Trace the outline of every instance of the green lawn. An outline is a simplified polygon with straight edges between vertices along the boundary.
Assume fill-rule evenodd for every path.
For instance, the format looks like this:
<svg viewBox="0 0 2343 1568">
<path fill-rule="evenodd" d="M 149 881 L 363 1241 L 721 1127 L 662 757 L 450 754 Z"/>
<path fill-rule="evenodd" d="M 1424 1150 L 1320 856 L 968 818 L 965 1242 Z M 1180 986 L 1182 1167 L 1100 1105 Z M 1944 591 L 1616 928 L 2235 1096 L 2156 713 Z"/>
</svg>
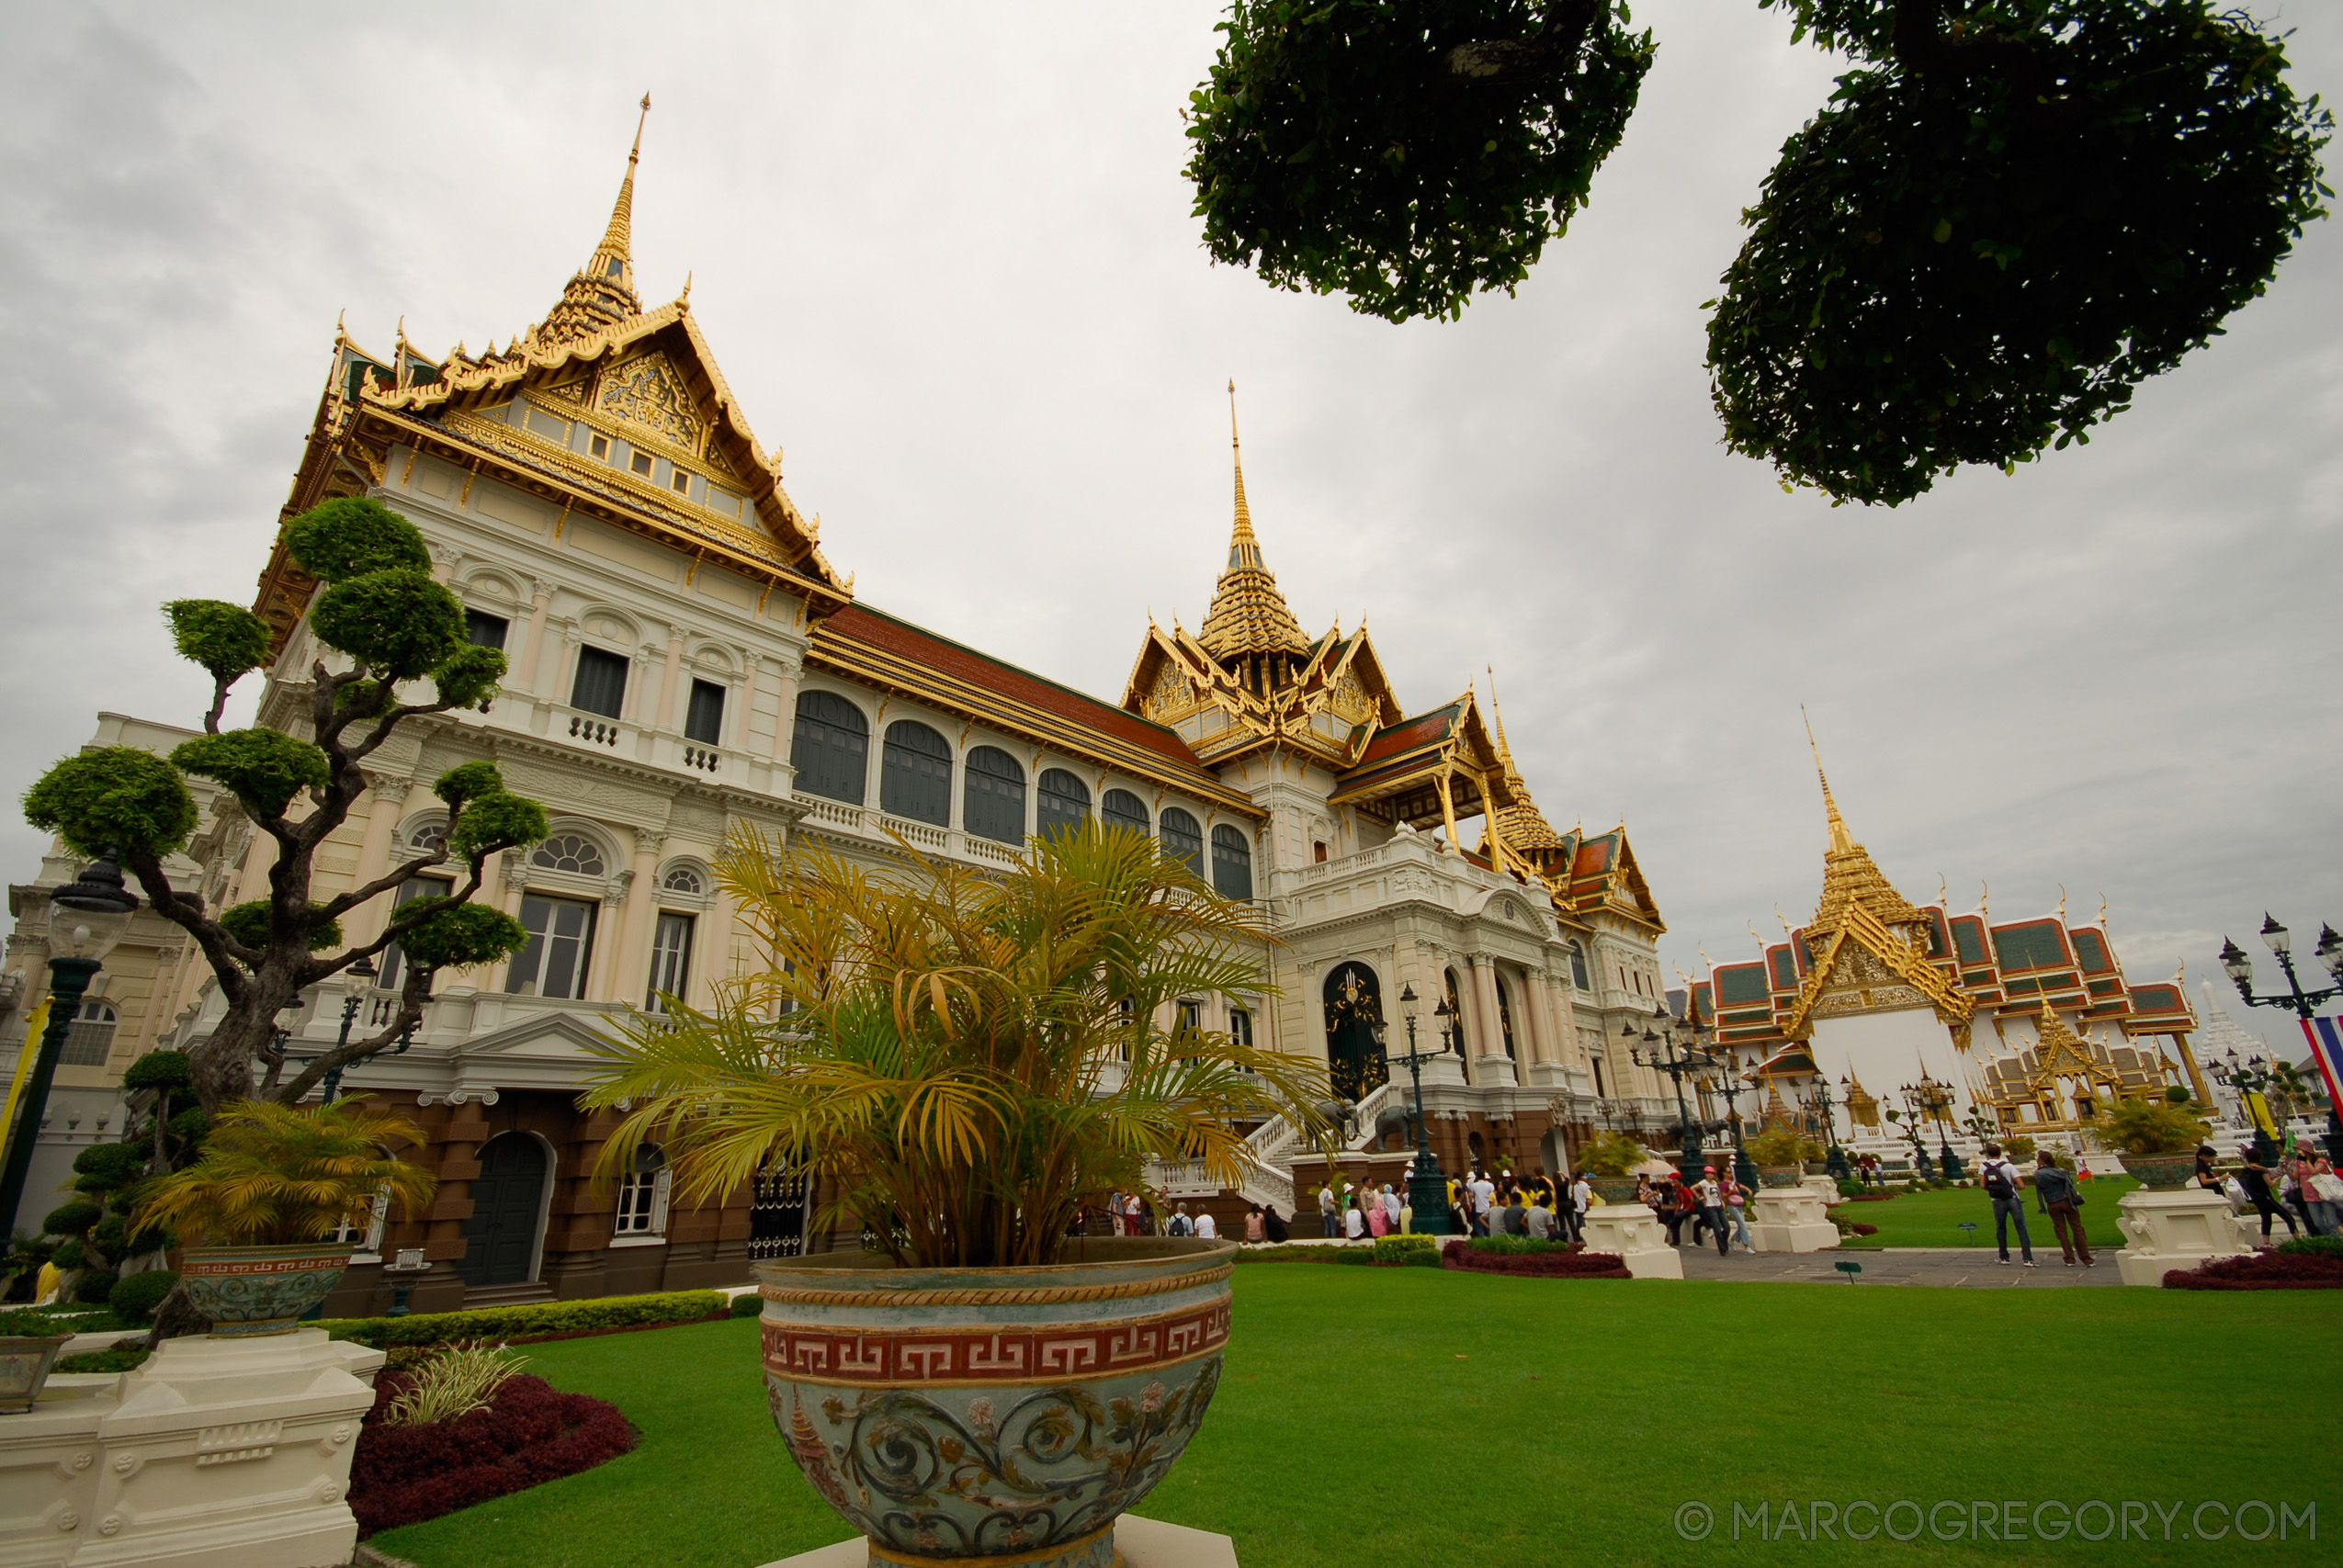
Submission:
<svg viewBox="0 0 2343 1568">
<path fill-rule="evenodd" d="M 1903 1194 L 1885 1202 L 1850 1202 L 1839 1211 L 1839 1217 L 1880 1226 L 1879 1235 L 1843 1238 L 1842 1247 L 1995 1247 L 1992 1200 L 1979 1188 L 1949 1188 Z M 2098 1178 L 2080 1185 L 2085 1200 L 2083 1213 L 2092 1248 L 2111 1251 L 2126 1244 L 2117 1225 L 2117 1199 L 2139 1186 L 2132 1177 Z M 2048 1215 L 2038 1213 L 2031 1189 L 2023 1194 L 2027 1226 L 2038 1258 L 2045 1251 L 2055 1260 L 2059 1247 Z M 2012 1258 L 2019 1255 L 2014 1225 L 2009 1241 Z M 1974 1222 L 1977 1228 L 1970 1233 L 1958 1228 L 1963 1221 Z"/>
<path fill-rule="evenodd" d="M 1833 1541 L 1731 1540 L 1734 1505 L 1831 1502 L 1969 1503 L 2264 1501 L 2318 1506 L 2324 1540 L 2343 1532 L 2343 1470 L 2292 1461 L 2274 1433 L 2319 1430 L 2343 1392 L 2332 1344 L 2337 1301 L 2323 1292 L 2001 1292 L 1768 1283 L 1539 1280 L 1427 1270 L 1262 1266 L 1239 1270 L 1226 1381 L 1191 1451 L 1138 1512 L 1233 1535 L 1244 1568 L 1509 1568 L 1585 1563 L 1980 1563 L 2311 1562 L 2326 1549 L 2300 1543 L 2180 1540 L 2192 1515 L 2105 1542 Z M 588 1473 L 374 1539 L 379 1550 L 429 1568 L 749 1568 L 847 1535 L 795 1470 L 765 1415 L 753 1322 L 738 1321 L 529 1347 L 535 1370 L 558 1385 L 612 1398 L 643 1430 L 639 1450 Z M 1698 1501 L 1717 1510 L 1714 1537 L 1688 1545 L 1673 1525 L 1680 1505 Z"/>
</svg>

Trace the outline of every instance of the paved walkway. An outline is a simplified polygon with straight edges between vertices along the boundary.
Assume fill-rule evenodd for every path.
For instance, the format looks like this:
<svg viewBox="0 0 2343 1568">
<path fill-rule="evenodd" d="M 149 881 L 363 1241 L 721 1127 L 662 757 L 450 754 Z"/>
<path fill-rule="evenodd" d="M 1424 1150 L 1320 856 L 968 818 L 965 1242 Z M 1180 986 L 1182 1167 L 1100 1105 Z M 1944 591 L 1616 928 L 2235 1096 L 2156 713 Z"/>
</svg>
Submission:
<svg viewBox="0 0 2343 1568">
<path fill-rule="evenodd" d="M 1862 1267 L 1855 1286 L 1902 1285 L 1982 1288 L 2065 1288 L 2122 1285 L 2112 1251 L 2097 1255 L 2096 1268 L 2063 1267 L 2054 1250 L 2047 1258 L 2037 1251 L 2038 1269 L 1997 1264 L 1992 1248 L 1902 1249 L 1838 1249 L 1802 1254 L 1737 1254 L 1721 1258 L 1714 1249 L 1687 1247 L 1679 1249 L 1687 1279 L 1844 1282 L 1848 1277 L 1835 1268 L 1839 1261 L 1854 1261 Z"/>
</svg>

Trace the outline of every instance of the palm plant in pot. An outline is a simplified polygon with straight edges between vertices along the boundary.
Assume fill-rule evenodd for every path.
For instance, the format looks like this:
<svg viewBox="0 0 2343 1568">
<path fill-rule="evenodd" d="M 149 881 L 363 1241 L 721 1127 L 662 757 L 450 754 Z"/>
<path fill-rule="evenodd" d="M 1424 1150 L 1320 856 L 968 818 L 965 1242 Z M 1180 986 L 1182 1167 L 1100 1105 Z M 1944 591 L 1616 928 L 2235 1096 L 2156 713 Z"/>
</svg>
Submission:
<svg viewBox="0 0 2343 1568">
<path fill-rule="evenodd" d="M 394 1145 L 423 1144 L 422 1131 L 402 1115 L 349 1098 L 304 1109 L 250 1100 L 221 1107 L 195 1162 L 148 1185 L 139 1212 L 142 1225 L 170 1226 L 201 1241 L 184 1249 L 180 1283 L 195 1310 L 212 1321 L 212 1337 L 248 1337 L 291 1333 L 303 1314 L 323 1302 L 345 1271 L 353 1248 L 345 1232 L 364 1229 L 377 1202 L 390 1202 L 403 1215 L 427 1204 L 437 1185 L 434 1174 L 392 1156 Z"/>
<path fill-rule="evenodd" d="M 1080 1222 L 1113 1190 L 1143 1190 L 1148 1161 L 1197 1161 L 1224 1187 L 1239 1185 L 1251 1156 L 1233 1123 L 1284 1113 L 1315 1133 L 1328 1085 L 1323 1065 L 1255 1048 L 1201 1024 L 1181 1002 L 1263 993 L 1266 931 L 1256 908 L 1222 899 L 1145 836 L 1091 824 L 1036 841 L 1005 872 L 978 872 L 916 854 L 876 874 L 806 844 L 786 852 L 753 834 L 731 839 L 718 870 L 762 953 L 757 972 L 727 984 L 710 1012 L 672 1005 L 627 1025 L 586 1104 L 630 1108 L 604 1151 L 606 1172 L 643 1141 L 665 1145 L 683 1201 L 713 1200 L 778 1167 L 815 1179 L 811 1233 L 866 1226 L 875 1246 L 761 1265 L 764 1362 L 771 1410 L 793 1456 L 821 1496 L 870 1540 L 873 1563 L 996 1558 L 1090 1568 L 1115 1562 L 1114 1519 L 1157 1483 L 1194 1432 L 1219 1378 L 1234 1244 L 1169 1238 L 1084 1238 Z"/>
<path fill-rule="evenodd" d="M 2095 1120 L 2094 1126 L 2102 1141 L 2121 1153 L 2126 1171 L 2151 1190 L 2170 1190 L 2184 1188 L 2194 1170 L 2194 1151 L 2209 1130 L 2209 1123 L 2184 1101 L 2141 1096 L 2124 1099 Z"/>
<path fill-rule="evenodd" d="M 1808 1152 L 1819 1146 L 1793 1129 L 1776 1126 L 1748 1141 L 1747 1151 L 1758 1168 L 1761 1187 L 1786 1188 L 1797 1185 L 1804 1173 L 1804 1163 Z"/>
<path fill-rule="evenodd" d="M 1636 1139 L 1622 1134 L 1604 1132 L 1582 1145 L 1577 1153 L 1577 1163 L 1588 1178 L 1590 1187 L 1607 1205 L 1632 1202 L 1636 1184 L 1632 1173 L 1649 1157 L 1648 1152 Z"/>
</svg>

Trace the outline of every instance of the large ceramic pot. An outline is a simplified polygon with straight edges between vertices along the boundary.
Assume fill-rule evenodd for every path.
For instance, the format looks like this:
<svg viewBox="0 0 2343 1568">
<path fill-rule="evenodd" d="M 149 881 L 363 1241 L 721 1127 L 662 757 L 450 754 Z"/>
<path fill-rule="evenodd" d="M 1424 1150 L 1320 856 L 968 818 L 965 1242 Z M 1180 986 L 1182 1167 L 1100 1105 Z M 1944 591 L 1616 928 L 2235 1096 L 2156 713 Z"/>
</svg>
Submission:
<svg viewBox="0 0 2343 1568">
<path fill-rule="evenodd" d="M 2140 1154 L 2123 1153 L 2121 1157 L 2125 1172 L 2136 1178 L 2146 1188 L 2157 1190 L 2177 1190 L 2187 1186 L 2195 1170 L 2195 1156 L 2193 1151 L 2177 1153 Z"/>
<path fill-rule="evenodd" d="M 342 1277 L 353 1251 L 349 1241 L 339 1242 L 315 1241 L 287 1246 L 198 1247 L 186 1248 L 180 1276 L 194 1307 L 213 1321 L 212 1338 L 239 1338 L 293 1333 L 303 1314 L 323 1302 Z"/>
<path fill-rule="evenodd" d="M 1799 1185 L 1804 1176 L 1803 1167 L 1797 1165 L 1781 1166 L 1761 1166 L 1757 1168 L 1761 1187 L 1769 1189 L 1783 1189 Z"/>
<path fill-rule="evenodd" d="M 1637 1183 L 1634 1177 L 1610 1177 L 1590 1176 L 1586 1178 L 1592 1191 L 1601 1198 L 1606 1205 L 1629 1203 L 1635 1201 Z"/>
<path fill-rule="evenodd" d="M 66 1334 L 54 1336 L 0 1336 L 0 1413 L 23 1413 L 30 1411 L 62 1352 L 74 1336 Z"/>
<path fill-rule="evenodd" d="M 1219 1379 L 1228 1332 L 1234 1242 L 1159 1237 L 1079 1238 L 1058 1266 L 987 1269 L 900 1269 L 869 1254 L 819 1255 L 760 1265 L 763 1356 L 770 1410 L 793 1456 L 819 1494 L 870 1541 L 873 1565 L 979 1562 L 1044 1568 L 1114 1568 L 1114 1521 L 1157 1485 L 1196 1431 Z"/>
</svg>

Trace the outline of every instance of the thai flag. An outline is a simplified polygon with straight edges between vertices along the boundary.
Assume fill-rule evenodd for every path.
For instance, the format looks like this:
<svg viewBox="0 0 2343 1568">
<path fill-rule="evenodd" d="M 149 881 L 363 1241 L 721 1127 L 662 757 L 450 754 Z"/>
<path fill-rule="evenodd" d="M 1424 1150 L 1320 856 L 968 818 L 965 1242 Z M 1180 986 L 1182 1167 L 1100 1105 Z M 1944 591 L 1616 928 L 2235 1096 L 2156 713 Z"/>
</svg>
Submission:
<svg viewBox="0 0 2343 1568">
<path fill-rule="evenodd" d="M 2331 1104 L 2343 1108 L 2343 1020 L 2332 1018 L 2314 1018 L 2302 1021 L 2302 1026 L 2325 1080 Z"/>
</svg>

